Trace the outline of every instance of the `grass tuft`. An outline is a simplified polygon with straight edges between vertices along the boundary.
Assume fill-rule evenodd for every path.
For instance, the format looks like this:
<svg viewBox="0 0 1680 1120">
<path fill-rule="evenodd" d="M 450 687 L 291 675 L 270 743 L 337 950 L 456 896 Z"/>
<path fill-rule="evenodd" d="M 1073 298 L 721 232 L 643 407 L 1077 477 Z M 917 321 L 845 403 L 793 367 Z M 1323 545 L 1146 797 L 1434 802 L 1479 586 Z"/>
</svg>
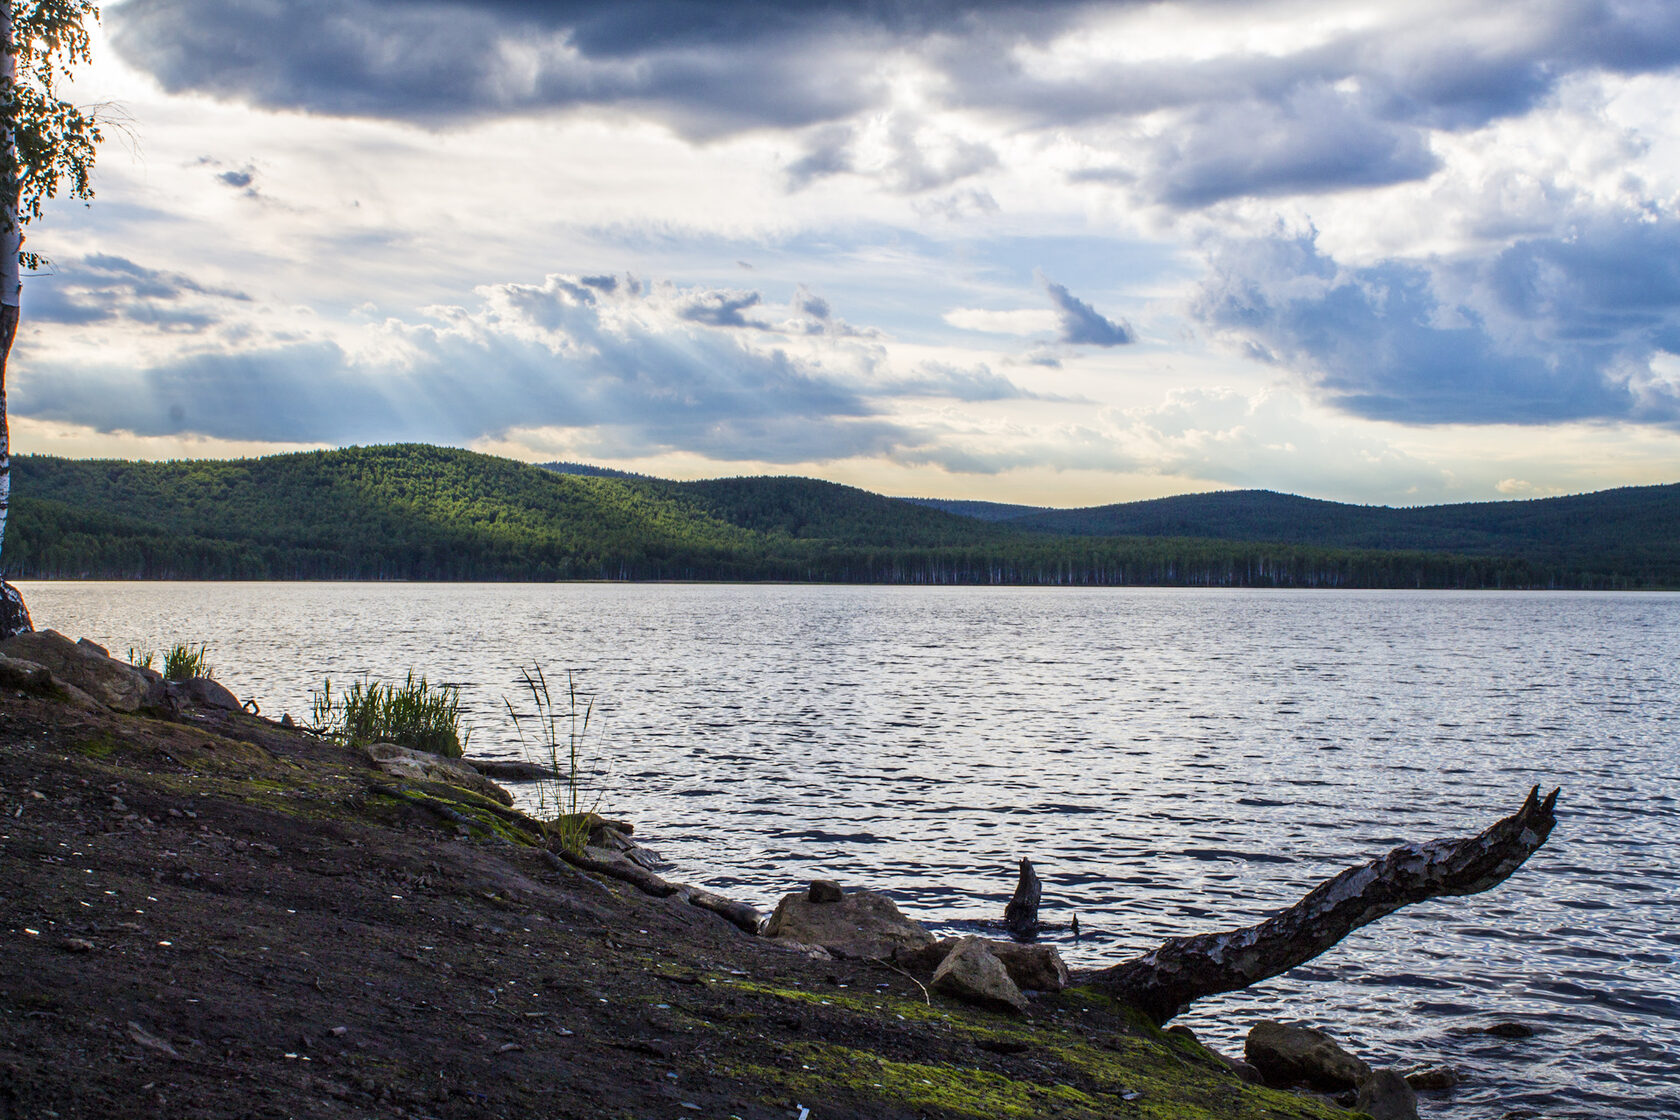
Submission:
<svg viewBox="0 0 1680 1120">
<path fill-rule="evenodd" d="M 180 682 L 197 678 L 212 679 L 214 672 L 207 659 L 207 645 L 201 643 L 196 650 L 184 643 L 177 642 L 170 649 L 164 659 L 163 675 L 166 680 Z M 127 660 L 136 667 L 149 670 L 154 668 L 157 656 L 154 650 L 140 650 L 135 647 L 128 647 Z"/>
<path fill-rule="evenodd" d="M 163 673 L 166 680 L 179 682 L 200 678 L 209 679 L 213 677 L 213 670 L 207 659 L 207 646 L 203 643 L 195 650 L 183 643 L 177 642 L 170 649 L 165 659 Z"/>
<path fill-rule="evenodd" d="M 388 742 L 450 758 L 462 757 L 467 736 L 460 728 L 461 709 L 458 687 L 449 685 L 431 686 L 424 676 L 416 680 L 411 670 L 401 686 L 363 680 L 354 681 L 349 690 L 335 696 L 330 678 L 323 681 L 323 688 L 312 697 L 312 719 L 321 732 L 352 748 L 378 742 Z"/>
</svg>

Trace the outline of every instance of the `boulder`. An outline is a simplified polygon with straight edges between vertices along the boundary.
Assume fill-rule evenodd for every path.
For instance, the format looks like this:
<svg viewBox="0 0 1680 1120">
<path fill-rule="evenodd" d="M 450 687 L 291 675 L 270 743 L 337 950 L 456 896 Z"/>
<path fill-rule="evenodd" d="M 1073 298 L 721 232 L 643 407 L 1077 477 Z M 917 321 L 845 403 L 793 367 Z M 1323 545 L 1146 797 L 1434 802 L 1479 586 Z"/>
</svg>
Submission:
<svg viewBox="0 0 1680 1120">
<path fill-rule="evenodd" d="M 16 588 L 0 579 L 0 641 L 21 633 L 33 632 L 32 622 L 21 595 Z"/>
<path fill-rule="evenodd" d="M 1027 1007 L 1025 996 L 1011 979 L 1003 964 L 992 952 L 986 940 L 975 936 L 963 937 L 936 969 L 930 987 L 934 990 L 966 1002 L 995 1010 L 1024 1013 Z"/>
<path fill-rule="evenodd" d="M 189 680 L 169 683 L 169 693 L 180 702 L 188 706 L 233 711 L 243 710 L 242 704 L 232 692 L 211 678 L 193 678 Z"/>
<path fill-rule="evenodd" d="M 1416 1095 L 1405 1079 L 1393 1069 L 1382 1068 L 1374 1071 L 1360 1085 L 1355 1109 L 1368 1114 L 1375 1120 L 1419 1120 Z"/>
<path fill-rule="evenodd" d="M 935 940 L 920 924 L 904 916 L 887 896 L 874 891 L 854 891 L 836 902 L 811 902 L 806 891 L 783 896 L 765 927 L 763 936 L 790 940 L 823 947 L 836 957 L 860 959 L 891 958 L 897 949 L 923 949 Z"/>
<path fill-rule="evenodd" d="M 1261 1072 L 1269 1086 L 1287 1086 L 1305 1084 L 1315 1088 L 1334 1090 L 1356 1087 L 1372 1073 L 1368 1065 L 1344 1050 L 1325 1032 L 1309 1027 L 1266 1020 L 1258 1023 L 1252 1028 L 1245 1042 L 1245 1060 Z"/>
<path fill-rule="evenodd" d="M 1046 991 L 1061 991 L 1069 983 L 1069 971 L 1053 945 L 1022 944 L 1011 941 L 985 940 L 986 947 L 1005 967 L 1013 982 L 1023 990 Z M 959 943 L 959 939 L 947 938 L 919 948 L 901 949 L 893 955 L 896 963 L 915 972 L 933 971 Z"/>
<path fill-rule="evenodd" d="M 166 696 L 161 675 L 110 657 L 102 647 L 87 641 L 75 643 L 56 631 L 19 633 L 0 643 L 0 653 L 11 658 L 33 662 L 44 667 L 61 683 L 74 686 L 108 707 L 128 712 L 165 702 Z"/>
<path fill-rule="evenodd" d="M 511 806 L 513 802 L 511 794 L 467 765 L 455 760 L 390 743 L 374 743 L 365 748 L 368 759 L 377 769 L 398 778 L 438 782 L 463 788 L 482 795 L 505 806 Z"/>
<path fill-rule="evenodd" d="M 997 941 L 987 941 L 987 947 L 1004 966 L 1014 983 L 1022 989 L 1051 992 L 1064 990 L 1069 981 L 1069 971 L 1055 946 Z"/>
<path fill-rule="evenodd" d="M 67 699 L 73 704 L 86 710 L 93 710 L 100 707 L 99 703 L 80 689 L 54 678 L 46 667 L 33 662 L 0 655 L 0 687 Z"/>
</svg>

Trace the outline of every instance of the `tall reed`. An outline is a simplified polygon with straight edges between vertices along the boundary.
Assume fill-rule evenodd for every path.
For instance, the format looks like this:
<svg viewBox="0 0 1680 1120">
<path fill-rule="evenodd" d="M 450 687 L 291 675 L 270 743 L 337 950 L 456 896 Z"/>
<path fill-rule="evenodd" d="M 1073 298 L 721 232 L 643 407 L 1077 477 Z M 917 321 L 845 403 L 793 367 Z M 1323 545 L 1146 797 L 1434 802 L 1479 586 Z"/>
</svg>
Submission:
<svg viewBox="0 0 1680 1120">
<path fill-rule="evenodd" d="M 534 761 L 549 773 L 537 783 L 539 817 L 547 823 L 551 835 L 565 851 L 581 852 L 588 840 L 599 801 L 599 791 L 585 808 L 584 751 L 594 712 L 594 696 L 580 692 L 573 671 L 566 671 L 565 708 L 558 708 L 540 665 L 520 671 L 534 708 L 534 743 L 526 738 L 524 721 L 505 696 L 503 701 L 527 756 L 536 755 Z"/>
</svg>

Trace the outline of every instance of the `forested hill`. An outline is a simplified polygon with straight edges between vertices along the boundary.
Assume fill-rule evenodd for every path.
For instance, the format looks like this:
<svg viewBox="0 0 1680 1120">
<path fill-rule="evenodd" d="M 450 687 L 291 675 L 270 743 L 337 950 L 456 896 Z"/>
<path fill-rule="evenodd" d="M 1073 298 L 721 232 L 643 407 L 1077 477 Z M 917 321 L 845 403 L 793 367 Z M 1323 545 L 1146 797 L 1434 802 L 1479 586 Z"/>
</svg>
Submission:
<svg viewBox="0 0 1680 1120">
<path fill-rule="evenodd" d="M 839 582 L 1352 587 L 1680 587 L 1680 550 L 1672 504 L 1677 488 L 1661 488 L 1671 505 L 1629 503 L 1626 490 L 1548 503 L 1496 503 L 1481 507 L 1440 507 L 1440 536 L 1421 528 L 1384 538 L 1360 520 L 1430 511 L 1373 511 L 1271 495 L 1215 495 L 991 522 L 827 482 L 797 478 L 743 478 L 690 482 L 577 475 L 455 449 L 403 444 L 225 461 L 137 462 L 18 456 L 4 557 L 10 578 L 347 579 L 502 580 L 601 579 L 793 580 Z M 1096 519 L 1145 508 L 1146 518 L 1102 537 Z"/>
<path fill-rule="evenodd" d="M 1527 556 L 1543 563 L 1579 565 L 1589 570 L 1645 573 L 1652 581 L 1674 584 L 1680 564 L 1680 484 L 1623 488 L 1569 497 L 1400 508 L 1350 505 L 1259 490 L 1214 492 L 1082 509 L 1040 511 L 1007 521 L 1014 527 L 1071 535 L 1175 537 L 1310 544 L 1329 548 L 1438 551 L 1481 556 Z"/>
</svg>

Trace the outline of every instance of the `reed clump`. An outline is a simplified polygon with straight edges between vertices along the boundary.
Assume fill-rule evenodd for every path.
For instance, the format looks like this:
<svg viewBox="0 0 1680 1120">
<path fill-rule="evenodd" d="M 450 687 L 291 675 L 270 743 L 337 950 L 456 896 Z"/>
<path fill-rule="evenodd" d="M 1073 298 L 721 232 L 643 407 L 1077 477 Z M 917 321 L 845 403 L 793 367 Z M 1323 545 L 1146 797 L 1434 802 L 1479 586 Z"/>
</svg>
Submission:
<svg viewBox="0 0 1680 1120">
<path fill-rule="evenodd" d="M 401 686 L 363 679 L 353 682 L 348 690 L 335 694 L 330 678 L 323 681 L 323 688 L 312 695 L 312 715 L 315 726 L 324 734 L 351 748 L 382 741 L 450 758 L 463 757 L 467 734 L 462 730 L 459 688 L 451 685 L 431 685 L 423 675 L 417 680 L 411 670 Z"/>
<path fill-rule="evenodd" d="M 581 853 L 598 818 L 599 792 L 591 796 L 586 789 L 585 745 L 594 715 L 594 696 L 580 692 L 574 673 L 567 670 L 563 706 L 558 704 L 539 665 L 520 672 L 535 711 L 528 717 L 533 725 L 533 738 L 526 737 L 526 721 L 504 696 L 503 701 L 527 757 L 545 769 L 548 775 L 537 782 L 537 816 L 546 824 L 551 838 L 562 850 Z"/>
</svg>

